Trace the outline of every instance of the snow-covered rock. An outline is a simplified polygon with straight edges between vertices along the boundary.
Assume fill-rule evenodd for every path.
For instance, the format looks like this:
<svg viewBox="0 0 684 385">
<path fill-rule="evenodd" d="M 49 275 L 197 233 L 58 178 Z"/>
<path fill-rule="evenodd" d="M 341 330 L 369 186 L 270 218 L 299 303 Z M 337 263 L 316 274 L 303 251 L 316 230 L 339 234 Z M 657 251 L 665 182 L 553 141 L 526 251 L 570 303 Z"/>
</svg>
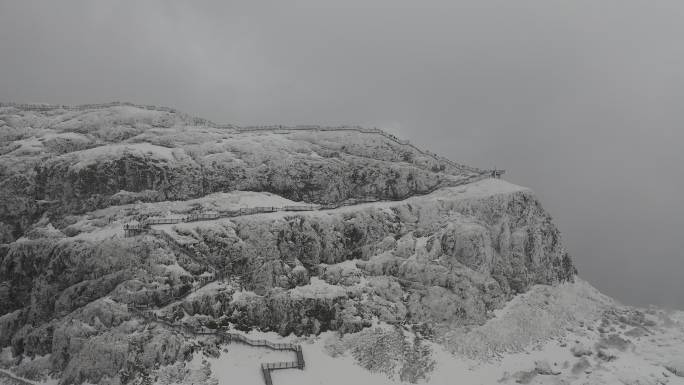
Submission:
<svg viewBox="0 0 684 385">
<path fill-rule="evenodd" d="M 682 357 L 676 357 L 678 358 L 672 360 L 665 364 L 665 367 L 671 372 L 676 375 L 680 377 L 684 377 L 684 358 Z"/>
<path fill-rule="evenodd" d="M 307 370 L 278 372 L 277 384 L 426 382 L 474 384 L 509 383 L 555 384 L 678 383 L 684 320 L 680 313 L 648 312 L 619 305 L 580 279 L 561 240 L 560 233 L 531 190 L 497 179 L 482 179 L 482 171 L 453 163 L 378 131 L 355 128 L 285 127 L 253 128 L 219 125 L 168 109 L 120 104 L 74 107 L 0 105 L 0 328 L 1 366 L 43 382 L 50 374 L 63 383 L 208 383 L 225 381 L 267 355 L 248 347 L 227 346 L 215 338 L 184 335 L 168 325 L 234 329 L 258 338 L 303 343 Z M 185 218 L 198 214 L 224 214 L 255 207 L 290 208 L 276 211 L 150 226 L 148 234 L 125 238 L 123 223 L 144 224 L 148 218 Z M 162 321 L 150 322 L 135 308 L 146 308 Z M 258 378 L 258 361 L 244 378 Z"/>
<path fill-rule="evenodd" d="M 396 199 L 431 190 L 438 185 L 474 176 L 478 173 L 403 143 L 380 131 L 343 127 L 336 130 L 285 128 L 258 130 L 219 125 L 168 109 L 133 105 L 112 104 L 74 107 L 0 105 L 0 203 L 0 241 L 12 241 L 23 235 L 37 219 L 46 213 L 53 219 L 133 201 L 189 200 L 212 193 L 240 190 L 267 191 L 298 201 L 333 203 L 353 198 L 370 197 Z"/>
</svg>

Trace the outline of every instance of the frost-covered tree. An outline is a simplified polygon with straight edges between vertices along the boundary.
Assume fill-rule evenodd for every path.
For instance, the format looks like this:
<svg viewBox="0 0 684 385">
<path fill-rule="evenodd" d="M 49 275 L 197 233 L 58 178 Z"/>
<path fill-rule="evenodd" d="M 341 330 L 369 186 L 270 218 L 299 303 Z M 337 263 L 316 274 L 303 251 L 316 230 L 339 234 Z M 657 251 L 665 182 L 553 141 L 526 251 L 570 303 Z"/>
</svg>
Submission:
<svg viewBox="0 0 684 385">
<path fill-rule="evenodd" d="M 405 338 L 403 342 L 402 351 L 402 358 L 403 360 L 399 375 L 401 381 L 416 383 L 420 380 L 427 380 L 430 372 L 434 369 L 435 362 L 432 358 L 432 350 L 429 346 L 425 344 L 421 338 L 417 337 L 412 342 Z"/>
<path fill-rule="evenodd" d="M 352 355 L 361 366 L 373 372 L 380 372 L 394 379 L 398 375 L 401 381 L 415 383 L 420 380 L 427 379 L 435 364 L 432 358 L 432 349 L 419 337 L 411 338 L 410 334 L 406 335 L 400 326 L 389 330 L 380 328 L 368 329 L 354 335 L 345 337 L 345 342 L 351 349 Z"/>
<path fill-rule="evenodd" d="M 383 373 L 392 378 L 395 376 L 401 354 L 402 341 L 403 337 L 400 331 L 396 330 L 385 330 L 381 328 L 369 329 L 358 334 L 355 339 L 356 341 L 352 345 L 352 355 L 361 366 L 373 372 L 378 372 Z"/>
</svg>

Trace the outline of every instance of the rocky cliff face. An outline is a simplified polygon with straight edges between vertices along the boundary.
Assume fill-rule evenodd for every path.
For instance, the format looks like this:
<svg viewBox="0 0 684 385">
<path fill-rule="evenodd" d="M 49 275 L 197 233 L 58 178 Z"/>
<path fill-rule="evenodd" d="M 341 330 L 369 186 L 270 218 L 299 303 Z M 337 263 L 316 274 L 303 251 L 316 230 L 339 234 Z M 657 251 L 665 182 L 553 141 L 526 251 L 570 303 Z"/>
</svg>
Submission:
<svg viewBox="0 0 684 385">
<path fill-rule="evenodd" d="M 276 330 L 281 333 L 313 333 L 327 329 L 354 329 L 371 322 L 375 318 L 391 323 L 421 323 L 447 325 L 468 325 L 483 322 L 491 311 L 503 305 L 512 295 L 523 292 L 535 284 L 552 284 L 572 279 L 574 268 L 560 242 L 559 233 L 530 191 L 498 180 L 488 180 L 462 188 L 448 188 L 429 195 L 396 203 L 373 204 L 318 213 L 293 215 L 276 214 L 176 225 L 172 231 L 199 240 L 196 246 L 216 267 L 239 275 L 246 290 L 254 291 L 257 306 L 237 304 L 232 297 L 225 297 L 205 306 L 194 304 L 190 310 L 215 316 L 239 313 L 264 329 Z M 323 306 L 326 320 L 316 319 L 320 311 L 306 312 L 307 303 Z M 307 277 L 313 277 L 309 284 L 300 286 Z"/>
<path fill-rule="evenodd" d="M 195 350 L 207 348 L 159 325 L 146 325 L 132 308 L 142 306 L 154 309 L 166 322 L 251 329 L 310 336 L 330 329 L 353 334 L 378 321 L 421 328 L 437 338 L 447 331 L 481 325 L 514 296 L 537 284 L 551 285 L 573 279 L 575 270 L 561 242 L 559 232 L 530 190 L 493 178 L 463 185 L 479 171 L 449 162 L 380 133 L 345 129 L 331 131 L 281 128 L 255 131 L 217 125 L 172 111 L 123 105 L 76 108 L 0 107 L 0 236 L 6 243 L 0 247 L 0 346 L 9 348 L 7 362 L 36 379 L 53 372 L 65 383 L 124 383 L 161 365 L 187 359 Z M 151 227 L 149 234 L 123 238 L 122 224 L 151 217 L 166 217 L 260 206 L 288 206 L 304 202 L 337 203 L 370 196 L 381 201 L 306 212 L 285 211 Z"/>
<path fill-rule="evenodd" d="M 109 107 L 51 108 L 0 106 L 0 199 L 0 240 L 11 241 L 19 237 L 43 214 L 55 218 L 119 204 L 139 201 L 182 200 L 199 197 L 214 192 L 239 190 L 272 192 L 297 201 L 329 203 L 370 196 L 386 199 L 397 199 L 428 191 L 441 184 L 473 175 L 472 171 L 458 167 L 377 133 L 363 133 L 350 129 L 333 131 L 296 129 L 264 130 L 249 130 L 217 125 L 176 112 L 125 105 L 114 105 Z"/>
</svg>

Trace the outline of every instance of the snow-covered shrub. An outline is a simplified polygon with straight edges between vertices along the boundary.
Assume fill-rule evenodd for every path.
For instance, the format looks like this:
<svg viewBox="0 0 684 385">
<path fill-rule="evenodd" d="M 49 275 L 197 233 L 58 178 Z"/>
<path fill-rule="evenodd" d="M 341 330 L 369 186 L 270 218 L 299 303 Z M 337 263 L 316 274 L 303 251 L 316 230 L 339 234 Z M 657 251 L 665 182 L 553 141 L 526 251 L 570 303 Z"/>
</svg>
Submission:
<svg viewBox="0 0 684 385">
<path fill-rule="evenodd" d="M 532 288 L 528 293 L 517 296 L 502 309 L 496 311 L 497 315 L 482 325 L 469 330 L 463 328 L 447 332 L 444 341 L 449 349 L 471 358 L 488 358 L 495 357 L 505 352 L 518 352 L 535 343 L 545 341 L 552 337 L 562 334 L 567 326 L 580 321 L 597 321 L 614 302 L 580 279 L 573 283 L 566 283 L 556 286 L 539 285 Z"/>
<path fill-rule="evenodd" d="M 402 364 L 399 375 L 400 380 L 405 382 L 416 383 L 420 380 L 428 380 L 429 373 L 434 369 L 435 362 L 432 358 L 432 349 L 427 345 L 423 343 L 422 339 L 415 337 L 412 343 L 408 339 L 404 339 L 402 347 Z"/>
<path fill-rule="evenodd" d="M 404 382 L 415 383 L 419 381 L 428 379 L 430 372 L 434 369 L 435 363 L 432 357 L 432 349 L 420 338 L 406 332 L 399 327 L 389 328 L 376 327 L 363 330 L 358 333 L 345 335 L 342 340 L 335 338 L 327 339 L 325 346 L 327 353 L 334 357 L 341 354 L 348 349 L 359 365 L 372 372 L 382 373 L 390 378 L 398 378 Z"/>
<path fill-rule="evenodd" d="M 345 340 L 350 346 L 352 355 L 361 366 L 373 372 L 379 372 L 384 374 L 391 378 L 395 376 L 398 368 L 403 346 L 403 335 L 395 329 L 387 330 L 380 328 L 367 329 L 354 335 L 345 336 Z"/>
</svg>

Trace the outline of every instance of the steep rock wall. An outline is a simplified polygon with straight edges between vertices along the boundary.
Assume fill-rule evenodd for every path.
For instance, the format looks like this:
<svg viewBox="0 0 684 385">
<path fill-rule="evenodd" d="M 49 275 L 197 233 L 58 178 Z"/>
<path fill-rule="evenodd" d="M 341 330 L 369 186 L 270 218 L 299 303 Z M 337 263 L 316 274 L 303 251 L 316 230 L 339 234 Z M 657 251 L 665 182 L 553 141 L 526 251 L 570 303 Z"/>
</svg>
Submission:
<svg viewBox="0 0 684 385">
<path fill-rule="evenodd" d="M 334 298 L 320 298 L 321 307 L 317 328 L 338 328 L 353 316 L 369 322 L 372 316 L 386 315 L 386 321 L 429 322 L 467 324 L 483 322 L 491 310 L 498 308 L 513 295 L 524 292 L 533 284 L 553 284 L 572 279 L 575 273 L 572 263 L 561 243 L 558 231 L 531 191 L 500 181 L 488 180 L 463 189 L 445 189 L 433 194 L 397 203 L 374 204 L 319 213 L 257 215 L 231 219 L 175 225 L 174 229 L 180 233 L 198 239 L 196 250 L 227 275 L 240 277 L 245 290 L 254 290 L 258 306 L 237 305 L 226 297 L 208 307 L 189 306 L 195 312 L 207 312 L 213 315 L 241 312 L 257 326 L 271 330 L 302 332 L 301 325 L 313 324 L 315 315 L 304 321 L 296 314 L 283 313 L 283 309 L 308 308 L 304 304 L 292 305 L 294 292 L 301 284 L 294 273 L 303 266 L 307 277 L 319 277 L 329 284 L 343 286 L 345 294 Z M 328 273 L 348 261 L 354 262 L 353 271 L 332 276 Z M 379 286 L 375 277 L 387 277 L 389 281 Z M 372 282 L 359 284 L 354 274 Z M 478 189 L 493 190 L 493 193 L 478 193 Z M 239 317 L 230 320 L 241 323 L 247 322 Z M 254 316 L 255 309 L 268 309 Z M 393 311 L 382 311 L 388 305 Z M 394 292 L 387 287 L 395 285 Z"/>
</svg>

